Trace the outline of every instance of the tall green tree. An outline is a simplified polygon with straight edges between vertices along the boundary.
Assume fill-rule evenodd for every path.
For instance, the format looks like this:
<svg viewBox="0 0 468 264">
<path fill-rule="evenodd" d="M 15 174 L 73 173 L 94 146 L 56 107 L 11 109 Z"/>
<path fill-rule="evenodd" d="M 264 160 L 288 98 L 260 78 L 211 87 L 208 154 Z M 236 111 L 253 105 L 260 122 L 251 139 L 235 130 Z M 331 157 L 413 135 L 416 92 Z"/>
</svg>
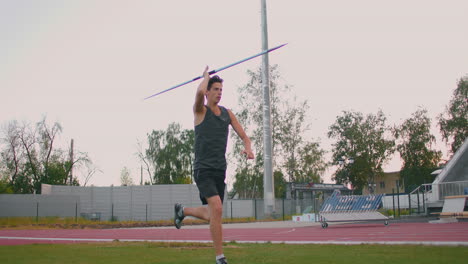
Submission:
<svg viewBox="0 0 468 264">
<path fill-rule="evenodd" d="M 70 184 L 69 174 L 72 166 L 77 167 L 87 164 L 89 168 L 92 163 L 86 153 L 82 153 L 77 151 L 73 161 L 70 160 L 68 152 L 56 147 L 56 141 L 59 135 L 63 131 L 61 126 L 57 121 L 50 126 L 45 117 L 41 121 L 33 125 L 29 123 L 20 123 L 15 120 L 9 122 L 2 126 L 0 141 L 1 146 L 0 159 L 4 166 L 0 168 L 8 183 L 15 193 L 41 193 L 41 183 L 61 185 Z M 72 180 L 72 185 L 80 185 L 76 176 Z"/>
<path fill-rule="evenodd" d="M 285 199 L 286 197 L 287 186 L 287 182 L 284 175 L 281 171 L 275 171 L 273 174 L 275 186 L 274 187 L 275 194 L 275 198 Z M 261 197 L 262 199 L 264 198 L 262 197 Z"/>
<path fill-rule="evenodd" d="M 152 181 L 153 184 L 185 184 L 192 183 L 192 169 L 194 157 L 193 149 L 194 141 L 194 130 L 182 130 L 180 124 L 175 123 L 171 123 L 166 130 L 153 130 L 148 136 L 148 147 L 145 152 L 145 155 L 139 155 L 148 163 L 152 163 L 148 167 L 153 174 Z"/>
<path fill-rule="evenodd" d="M 325 170 L 326 164 L 323 158 L 323 152 L 318 143 L 305 140 L 304 136 L 308 127 L 306 123 L 307 101 L 297 102 L 296 98 L 291 99 L 289 86 L 281 84 L 281 77 L 276 64 L 270 68 L 270 90 L 272 131 L 273 170 L 275 181 L 275 197 L 283 197 L 286 181 L 277 177 L 285 177 L 291 181 L 320 181 L 320 174 Z M 263 101 L 260 68 L 256 71 L 247 71 L 250 78 L 246 85 L 239 88 L 239 106 L 238 110 L 233 110 L 251 139 L 254 152 L 256 156 L 254 162 L 246 161 L 240 154 L 243 148 L 242 141 L 234 134 L 234 149 L 231 155 L 237 166 L 236 170 L 234 188 L 242 198 L 263 198 L 263 105 L 258 103 Z"/>
<path fill-rule="evenodd" d="M 321 182 L 320 176 L 325 170 L 327 166 L 324 159 L 325 151 L 321 149 L 318 142 L 310 142 L 304 139 L 304 136 L 308 130 L 309 125 L 305 121 L 308 108 L 307 101 L 297 103 L 294 97 L 293 104 L 285 102 L 285 109 L 280 118 L 281 122 L 279 126 L 280 127 L 279 142 L 279 148 L 281 155 L 284 160 L 281 167 L 288 175 L 289 182 L 305 183 L 308 182 Z"/>
<path fill-rule="evenodd" d="M 303 143 L 303 133 L 306 128 L 304 128 L 305 117 L 305 113 L 307 109 L 307 103 L 305 100 L 299 107 L 291 106 L 286 107 L 285 113 L 279 117 L 282 121 L 279 126 L 280 128 L 280 132 L 278 136 L 280 144 L 285 155 L 282 168 L 283 167 L 289 177 L 289 182 L 296 182 L 303 179 L 302 172 L 298 170 L 298 167 L 301 162 L 300 149 Z"/>
<path fill-rule="evenodd" d="M 451 147 L 451 154 L 455 153 L 458 149 L 468 137 L 468 76 L 459 79 L 457 88 L 454 90 L 452 98 L 444 113 L 440 114 L 438 117 L 438 124 L 443 138 Z"/>
<path fill-rule="evenodd" d="M 301 183 L 308 183 L 313 182 L 318 183 L 323 182 L 321 176 L 327 168 L 328 166 L 324 158 L 325 154 L 325 150 L 321 149 L 321 148 L 318 142 L 305 142 L 299 147 L 298 151 L 299 161 L 297 165 L 295 170 L 296 174 L 294 181 Z"/>
<path fill-rule="evenodd" d="M 431 134 L 430 130 L 431 124 L 431 120 L 427 115 L 427 109 L 420 108 L 394 130 L 394 134 L 397 141 L 397 149 L 403 161 L 402 169 L 400 175 L 404 182 L 406 190 L 406 192 L 411 191 L 421 184 L 434 181 L 431 174 L 437 167 L 441 159 L 442 153 L 432 148 L 436 141 L 435 136 Z"/>
<path fill-rule="evenodd" d="M 235 181 L 233 185 L 234 190 L 242 198 L 262 198 L 263 196 L 263 132 L 262 128 L 263 124 L 263 107 L 261 103 L 263 100 L 260 69 L 256 71 L 248 70 L 249 82 L 245 85 L 238 88 L 239 97 L 238 108 L 232 109 L 247 134 L 250 138 L 252 143 L 252 149 L 255 154 L 255 158 L 254 162 L 246 160 L 241 153 L 243 149 L 243 143 L 234 133 L 230 133 L 233 139 L 234 145 L 233 151 L 229 155 L 236 165 L 235 177 Z M 277 73 L 277 66 L 270 67 L 270 94 L 271 106 L 272 152 L 276 154 L 277 144 L 279 141 L 277 132 L 279 129 L 279 113 L 278 94 L 281 87 L 276 84 L 279 77 Z M 273 165 L 275 169 L 277 163 L 274 156 Z"/>
<path fill-rule="evenodd" d="M 333 145 L 333 153 L 332 157 L 335 164 L 344 157 L 350 158 L 354 158 L 354 163 L 342 166 L 335 172 L 334 179 L 339 183 L 348 184 L 352 184 L 354 190 L 361 191 L 363 187 L 370 183 L 374 183 L 375 177 L 383 174 L 383 166 L 389 159 L 395 150 L 394 141 L 386 132 L 391 130 L 386 124 L 386 117 L 380 109 L 376 114 L 369 114 L 365 117 L 361 112 L 344 111 L 329 128 L 328 137 L 337 140 Z"/>
</svg>

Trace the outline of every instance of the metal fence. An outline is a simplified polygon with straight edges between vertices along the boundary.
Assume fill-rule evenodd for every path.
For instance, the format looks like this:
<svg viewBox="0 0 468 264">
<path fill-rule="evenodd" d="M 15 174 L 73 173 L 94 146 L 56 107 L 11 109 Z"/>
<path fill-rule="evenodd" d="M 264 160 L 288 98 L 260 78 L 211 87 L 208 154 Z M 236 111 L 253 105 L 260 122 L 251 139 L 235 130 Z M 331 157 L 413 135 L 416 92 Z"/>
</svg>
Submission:
<svg viewBox="0 0 468 264">
<path fill-rule="evenodd" d="M 75 195 L 22 195 L 2 194 L 0 197 L 0 217 L 57 217 L 84 218 L 93 220 L 108 221 L 143 221 L 168 220 L 173 217 L 173 209 L 174 203 L 167 200 L 149 203 L 145 202 L 126 201 L 124 202 L 114 202 L 99 200 L 91 206 Z M 224 201 L 223 218 L 251 218 L 260 220 L 266 218 L 264 211 L 264 201 L 260 199 L 252 200 L 228 200 Z M 313 212 L 319 208 L 318 202 L 315 208 L 312 200 L 297 200 L 275 199 L 275 212 L 270 217 L 285 220 L 291 220 L 291 215 L 300 214 L 305 210 Z M 201 204 L 187 203 L 182 203 L 186 206 L 201 206 Z"/>
<path fill-rule="evenodd" d="M 47 185 L 43 190 L 43 195 L 28 195 L 6 194 L 0 195 L 0 217 L 46 217 L 50 216 L 69 217 L 82 217 L 96 220 L 141 221 L 166 220 L 173 218 L 173 206 L 177 201 L 188 207 L 201 206 L 198 190 L 195 185 L 163 185 L 116 187 L 88 187 L 66 186 L 55 186 Z M 410 194 L 388 195 L 382 199 L 383 209 L 412 209 L 413 212 L 422 213 L 426 212 L 425 203 L 431 198 L 431 193 L 436 192 L 441 197 L 464 194 L 468 187 L 468 181 L 463 182 L 443 183 L 433 186 L 425 186 L 421 192 Z M 305 199 L 276 199 L 273 217 L 278 219 L 291 220 L 290 215 L 300 215 L 305 211 L 309 213 L 317 213 L 324 200 L 310 197 Z M 238 200 L 234 199 L 229 199 L 224 201 L 223 210 L 223 218 L 244 218 L 265 219 L 263 199 Z"/>
<path fill-rule="evenodd" d="M 237 200 L 233 200 L 228 200 L 225 204 L 224 217 L 229 218 L 245 218 L 245 217 L 257 219 L 273 218 L 285 220 L 291 220 L 291 215 L 300 215 L 306 212 L 311 213 L 318 212 L 319 209 L 322 203 L 317 199 L 300 199 L 296 200 L 290 199 L 275 199 L 275 210 L 271 216 L 266 216 L 264 213 L 264 199 L 257 199 Z"/>
<path fill-rule="evenodd" d="M 427 214 L 429 213 L 428 209 L 433 208 L 439 208 L 443 206 L 445 198 L 449 196 L 468 195 L 468 181 L 460 181 L 456 182 L 447 182 L 432 184 L 423 184 L 408 194 L 387 195 L 383 200 L 383 208 L 390 209 L 392 203 L 393 205 L 393 210 L 398 209 L 408 209 L 410 214 Z"/>
<path fill-rule="evenodd" d="M 93 220 L 141 221 L 167 220 L 173 218 L 173 207 L 174 203 L 168 200 L 148 201 L 107 201 L 98 199 L 90 206 L 90 201 L 75 195 L 20 195 L 4 194 L 0 196 L 0 217 L 81 217 Z M 298 200 L 284 199 L 275 199 L 275 211 L 271 217 L 284 220 L 291 220 L 291 215 L 300 215 L 304 213 L 318 213 L 323 201 L 316 199 L 302 199 Z M 224 201 L 223 218 L 251 218 L 260 220 L 266 218 L 264 211 L 264 202 L 262 199 L 244 200 L 229 200 Z M 407 208 L 411 206 L 418 208 L 417 204 L 411 205 L 407 195 L 393 196 L 386 196 L 383 200 L 383 208 L 387 209 L 398 208 Z M 201 206 L 201 203 L 190 202 L 185 203 L 180 199 L 174 197 L 174 201 L 182 201 L 183 205 L 188 207 L 197 206 Z"/>
<path fill-rule="evenodd" d="M 174 203 L 179 202 L 188 207 L 201 206 L 198 189 L 195 185 L 163 185 L 116 187 L 90 187 L 45 185 L 41 195 L 16 195 L 6 194 L 0 195 L 0 217 L 50 217 L 54 216 L 65 217 L 82 217 L 95 220 L 142 221 L 167 220 L 173 218 L 173 209 Z M 263 199 L 241 200 L 227 200 L 223 204 L 223 218 L 246 218 L 265 219 Z M 288 200 L 279 198 L 275 202 L 275 209 L 273 217 L 290 221 L 290 215 L 301 214 L 306 208 L 310 211 L 317 211 L 321 204 L 317 199 Z"/>
</svg>

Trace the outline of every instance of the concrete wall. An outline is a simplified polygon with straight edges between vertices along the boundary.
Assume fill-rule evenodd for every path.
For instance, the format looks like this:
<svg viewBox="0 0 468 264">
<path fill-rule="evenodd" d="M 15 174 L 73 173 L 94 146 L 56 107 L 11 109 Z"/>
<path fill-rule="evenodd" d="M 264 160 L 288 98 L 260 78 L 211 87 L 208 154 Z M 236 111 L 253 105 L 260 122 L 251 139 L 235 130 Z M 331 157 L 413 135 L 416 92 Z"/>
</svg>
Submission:
<svg viewBox="0 0 468 264">
<path fill-rule="evenodd" d="M 45 185 L 41 195 L 26 195 L 8 194 L 0 195 L 0 217 L 27 216 L 32 217 L 57 216 L 64 217 L 89 216 L 93 214 L 99 215 L 101 220 L 111 220 L 113 216 L 115 220 L 123 221 L 130 220 L 140 221 L 167 220 L 173 217 L 173 204 L 179 202 L 188 207 L 201 206 L 198 189 L 195 185 L 161 185 L 118 187 L 90 187 Z M 263 200 L 225 200 L 223 214 L 224 218 L 239 218 L 250 217 L 260 219 L 266 218 L 263 212 Z M 276 217 L 300 214 L 308 207 L 313 210 L 314 203 L 313 199 L 289 200 L 275 199 Z M 386 196 L 383 200 L 384 208 L 389 209 L 393 208 L 392 196 Z M 408 195 L 400 195 L 400 208 L 408 208 Z M 417 197 L 413 195 L 411 203 L 411 208 L 417 208 Z M 316 199 L 315 206 L 317 211 L 319 211 L 322 201 Z M 420 196 L 420 206 L 422 206 L 422 196 Z M 397 200 L 395 195 L 395 206 L 397 206 Z"/>
<path fill-rule="evenodd" d="M 120 221 L 133 220 L 145 221 L 146 220 L 156 220 L 169 219 L 173 217 L 173 207 L 176 202 L 182 203 L 185 206 L 193 207 L 202 205 L 199 196 L 198 188 L 194 185 L 186 184 L 179 184 L 177 185 L 159 185 L 137 186 L 101 187 L 58 186 L 44 185 L 43 192 L 42 196 L 55 195 L 74 196 L 79 197 L 81 205 L 80 215 L 85 214 L 99 213 L 102 220 L 110 220 L 113 218 Z"/>
<path fill-rule="evenodd" d="M 72 217 L 79 216 L 80 210 L 80 197 L 76 196 L 60 195 L 50 195 L 46 196 L 40 195 L 4 194 L 0 194 L 0 217 L 43 217 L 47 216 L 68 217 Z"/>
<path fill-rule="evenodd" d="M 198 189 L 195 185 L 161 185 L 117 187 L 88 187 L 43 185 L 42 195 L 0 195 L 0 217 L 26 216 L 33 217 L 37 216 L 84 217 L 95 217 L 104 221 L 113 219 L 121 221 L 132 220 L 140 221 L 167 220 L 173 218 L 173 209 L 174 203 L 179 202 L 188 207 L 201 206 Z M 266 218 L 263 211 L 263 200 L 224 200 L 223 216 L 227 218 L 243 218 L 250 217 L 260 219 Z M 277 199 L 275 203 L 276 209 L 276 217 L 280 218 L 284 215 L 301 214 L 304 209 L 313 205 L 313 200 L 287 200 Z M 316 203 L 317 211 L 320 207 L 319 203 Z"/>
<path fill-rule="evenodd" d="M 202 205 L 197 196 L 191 193 L 190 187 L 183 188 L 171 186 L 167 186 L 163 189 L 154 190 L 148 186 L 142 186 L 142 188 L 130 187 L 90 187 L 81 189 L 69 188 L 68 192 L 74 191 L 74 195 L 68 194 L 64 188 L 56 189 L 60 194 L 38 195 L 28 195 L 6 194 L 0 195 L 0 217 L 44 217 L 51 216 L 66 217 L 95 216 L 101 220 L 106 221 L 112 218 L 121 221 L 131 220 L 139 221 L 167 220 L 173 218 L 173 202 L 178 201 L 189 207 Z M 249 217 L 259 219 L 265 218 L 263 211 L 263 200 L 226 200 L 224 204 L 223 217 L 228 218 L 245 218 Z M 276 218 L 293 215 L 300 215 L 307 207 L 314 212 L 312 200 L 290 200 L 275 199 Z M 383 200 L 383 208 L 388 209 L 393 209 L 393 196 L 385 196 Z M 408 195 L 400 195 L 400 208 L 409 208 Z M 417 198 L 415 193 L 411 199 L 411 207 L 417 210 Z M 321 201 L 316 201 L 316 209 L 318 212 L 321 206 Z M 423 211 L 422 196 L 420 193 L 420 206 Z M 398 207 L 397 196 L 395 196 L 395 207 Z M 289 217 L 284 219 L 291 220 Z"/>
</svg>

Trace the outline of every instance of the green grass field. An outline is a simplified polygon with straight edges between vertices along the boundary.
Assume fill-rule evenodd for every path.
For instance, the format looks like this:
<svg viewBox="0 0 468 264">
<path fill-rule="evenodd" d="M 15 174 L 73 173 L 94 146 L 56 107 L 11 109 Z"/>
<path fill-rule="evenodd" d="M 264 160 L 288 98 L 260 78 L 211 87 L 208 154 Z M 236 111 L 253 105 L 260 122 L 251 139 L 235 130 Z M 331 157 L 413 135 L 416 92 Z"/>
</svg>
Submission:
<svg viewBox="0 0 468 264">
<path fill-rule="evenodd" d="M 381 263 L 406 264 L 449 263 L 447 264 L 468 263 L 468 247 L 421 246 L 359 245 L 348 246 L 340 245 L 296 245 L 274 244 L 245 244 L 227 243 L 225 247 L 225 253 L 230 264 L 287 263 L 312 263 L 329 264 L 333 263 L 342 264 L 348 263 L 357 264 L 377 264 Z M 14 263 L 43 264 L 58 263 L 83 264 L 87 263 L 104 264 L 128 264 L 163 263 L 184 264 L 188 263 L 201 264 L 214 263 L 214 253 L 210 244 L 164 243 L 130 243 L 117 241 L 110 243 L 73 244 L 61 244 L 49 245 L 41 244 L 10 246 L 0 246 L 0 264 Z"/>
</svg>

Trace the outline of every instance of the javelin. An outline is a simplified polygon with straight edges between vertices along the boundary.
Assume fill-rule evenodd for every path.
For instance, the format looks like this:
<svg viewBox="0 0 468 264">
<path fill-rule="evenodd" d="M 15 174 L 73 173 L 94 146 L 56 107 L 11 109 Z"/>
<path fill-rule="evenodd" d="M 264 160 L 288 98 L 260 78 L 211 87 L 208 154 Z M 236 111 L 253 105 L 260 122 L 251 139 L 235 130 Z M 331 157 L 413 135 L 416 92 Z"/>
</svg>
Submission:
<svg viewBox="0 0 468 264">
<path fill-rule="evenodd" d="M 239 64 L 254 58 L 265 54 L 280 48 L 288 44 L 286 43 L 276 47 L 263 51 L 257 54 L 244 59 L 239 61 L 209 72 L 208 71 L 209 75 L 216 73 L 221 71 Z M 164 90 L 152 95 L 145 98 L 142 100 L 146 100 L 148 99 L 164 93 L 172 90 L 179 87 L 195 81 L 200 79 L 204 76 L 202 75 L 201 75 L 183 83 L 174 86 L 165 90 Z"/>
</svg>

